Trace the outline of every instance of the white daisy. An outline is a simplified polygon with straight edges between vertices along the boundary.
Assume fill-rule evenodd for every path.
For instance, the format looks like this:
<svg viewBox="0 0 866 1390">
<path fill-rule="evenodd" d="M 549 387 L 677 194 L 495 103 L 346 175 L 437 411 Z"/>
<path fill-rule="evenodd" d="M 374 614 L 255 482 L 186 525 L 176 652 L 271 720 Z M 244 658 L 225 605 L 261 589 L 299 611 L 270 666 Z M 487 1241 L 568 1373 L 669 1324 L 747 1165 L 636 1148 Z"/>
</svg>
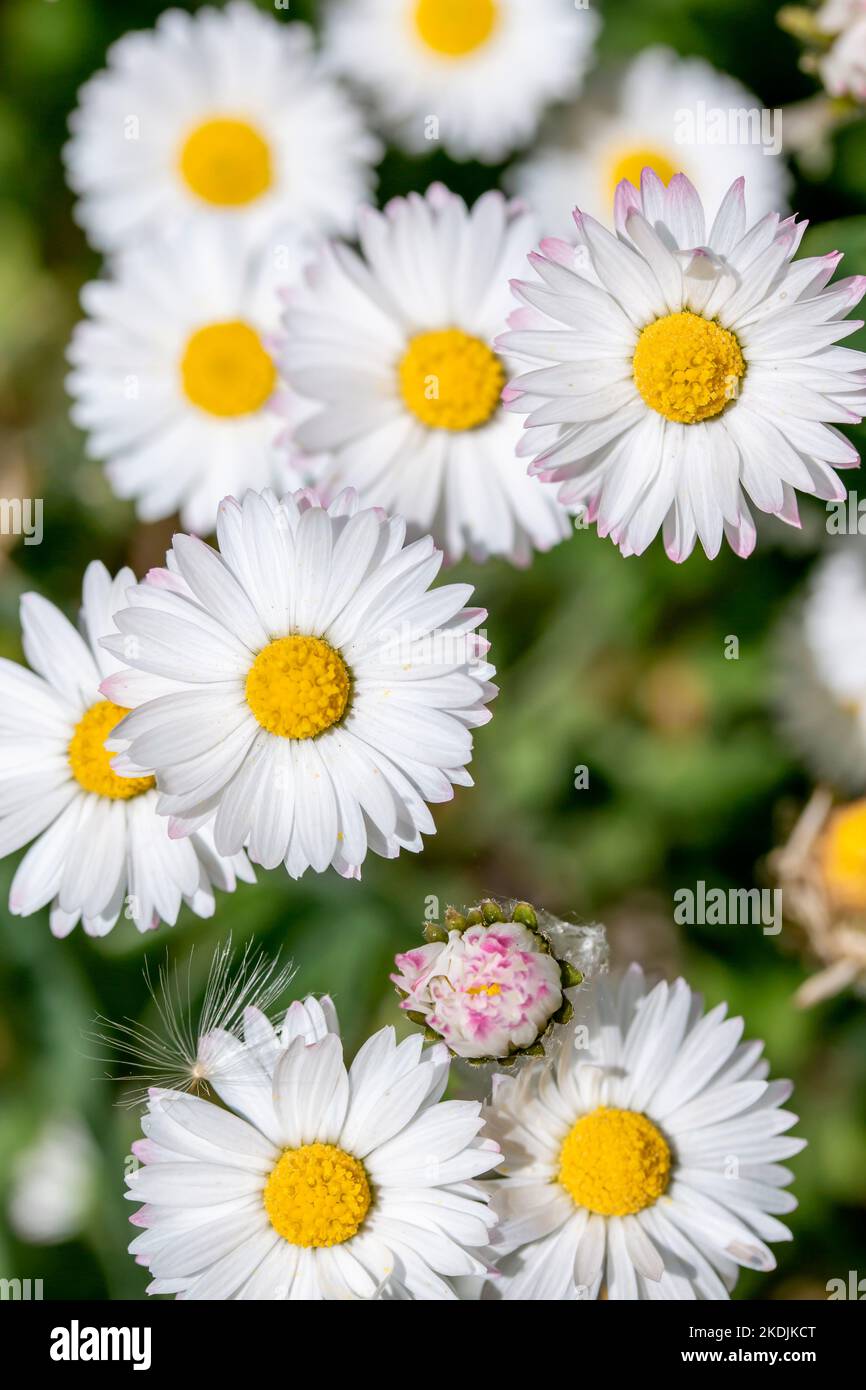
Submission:
<svg viewBox="0 0 866 1390">
<path fill-rule="evenodd" d="M 866 354 L 833 345 L 863 325 L 844 317 L 866 291 L 866 278 L 858 276 L 827 285 L 841 258 L 838 253 L 791 263 L 806 225 L 770 214 L 747 229 L 742 179 L 731 186 L 708 233 L 702 204 L 689 180 L 677 174 L 666 188 L 656 174 L 645 169 L 640 192 L 623 180 L 615 198 L 617 237 L 577 210 L 578 247 L 549 239 L 531 260 L 540 279 L 515 287 L 527 307 L 518 310 L 500 344 L 537 365 L 510 387 L 511 408 L 528 416 L 523 452 L 535 456 L 529 471 L 563 483 L 559 500 L 581 510 L 628 555 L 641 554 L 663 526 L 667 555 L 678 563 L 689 556 L 698 537 L 710 558 L 718 553 L 724 533 L 739 556 L 752 552 L 756 530 L 744 494 L 761 510 L 798 526 L 796 489 L 828 499 L 846 496 L 834 468 L 857 465 L 858 453 L 833 423 L 857 423 L 866 409 Z"/>
<path fill-rule="evenodd" d="M 482 1124 L 479 1102 L 440 1101 L 448 1079 L 448 1051 L 438 1046 L 423 1052 L 419 1035 L 396 1044 L 393 1029 L 385 1028 L 368 1040 L 347 1071 L 338 1034 L 296 1034 L 287 1045 L 256 1024 L 251 1046 L 226 1033 L 217 1042 L 225 1065 L 212 1082 L 226 1108 L 172 1091 L 154 1092 L 141 1125 L 147 1138 L 134 1147 L 143 1166 L 127 1178 L 129 1199 L 146 1203 L 131 1220 L 143 1229 L 129 1248 L 153 1276 L 148 1293 L 173 1293 L 185 1299 L 295 1300 L 374 1299 L 389 1287 L 404 1297 L 427 1300 L 455 1299 L 448 1277 L 479 1276 L 486 1268 L 472 1251 L 485 1248 L 494 1219 L 475 1180 L 498 1163 L 497 1145 L 478 1137 Z"/>
<path fill-rule="evenodd" d="M 227 858 L 216 853 L 210 828 L 203 826 L 186 841 L 171 840 L 166 822 L 159 818 L 153 778 L 140 770 L 129 778 L 114 771 L 104 741 L 128 711 L 102 696 L 99 684 L 120 666 L 100 645 L 101 635 L 114 631 L 113 618 L 135 578 L 130 570 L 121 570 L 113 581 L 102 563 L 94 562 L 85 571 L 81 635 L 58 609 L 35 593 L 24 594 L 21 604 L 23 647 L 32 671 L 0 658 L 0 856 L 5 856 L 35 840 L 14 874 L 8 908 L 15 915 L 28 916 L 51 902 L 50 925 L 55 936 L 66 936 L 80 920 L 88 935 L 106 935 L 122 913 L 142 931 L 175 921 L 183 901 L 202 918 L 214 914 L 214 890 L 234 891 L 237 877 L 255 881 L 243 852 Z"/>
<path fill-rule="evenodd" d="M 781 135 L 781 122 L 761 107 L 760 101 L 738 82 L 697 57 L 684 59 L 665 47 L 651 47 L 640 54 L 615 81 L 608 71 L 599 77 L 562 120 L 552 137 L 511 173 L 509 187 L 527 199 L 541 221 L 545 232 L 573 241 L 576 235 L 571 212 L 575 204 L 598 219 L 606 218 L 616 190 L 623 177 L 638 185 L 643 167 L 651 167 L 666 185 L 678 171 L 688 175 L 706 206 L 717 207 L 733 180 L 744 173 L 749 193 L 749 212 L 755 219 L 786 206 L 791 179 L 776 144 Z"/>
<path fill-rule="evenodd" d="M 67 354 L 73 367 L 66 384 L 73 399 L 72 420 L 89 433 L 88 452 L 107 463 L 108 479 L 120 497 L 136 499 L 138 516 L 149 522 L 180 511 L 183 526 L 202 535 L 213 532 L 219 501 L 228 494 L 274 485 L 281 491 L 312 481 L 316 460 L 304 461 L 299 474 L 292 451 L 277 441 L 296 406 L 278 382 L 272 343 L 282 307 L 277 288 L 299 276 L 309 247 L 305 239 L 285 229 L 266 247 L 244 250 L 224 226 L 196 226 L 184 238 L 156 239 L 117 258 L 113 278 L 85 285 L 81 300 L 89 317 L 77 326 Z"/>
<path fill-rule="evenodd" d="M 599 25 L 595 13 L 568 0 L 338 0 L 329 10 L 325 33 L 325 53 L 335 68 L 373 94 L 384 122 L 410 151 L 423 152 L 440 140 L 449 155 L 495 163 L 532 138 L 546 105 L 575 93 L 588 66 Z"/>
<path fill-rule="evenodd" d="M 392 200 L 384 214 L 365 208 L 359 225 L 363 259 L 344 245 L 327 247 L 308 284 L 292 293 L 284 322 L 288 334 L 280 358 L 292 389 L 319 408 L 294 431 L 295 442 L 304 450 L 332 454 L 331 486 L 355 486 L 364 501 L 404 515 L 417 533 L 431 532 L 452 561 L 468 552 L 479 559 L 493 553 L 527 564 L 534 549 L 546 550 L 569 534 L 569 519 L 556 501 L 555 490 L 528 478 L 515 453 L 520 427 L 501 406 L 501 392 L 513 363 L 501 360 L 490 344 L 505 324 L 509 304 L 508 277 L 520 269 L 535 237 L 535 225 L 525 210 L 494 192 L 486 193 L 469 212 L 461 199 L 436 184 L 426 194 Z"/>
<path fill-rule="evenodd" d="M 488 721 L 494 669 L 482 659 L 487 644 L 475 630 L 485 614 L 462 607 L 473 590 L 466 584 L 427 590 L 442 561 L 429 536 L 404 546 L 405 522 L 376 510 L 359 510 L 355 494 L 343 493 L 327 509 L 303 491 L 284 497 L 248 492 L 242 503 L 225 499 L 217 521 L 219 553 L 193 537 L 177 535 L 165 569 L 128 594 L 131 606 L 114 617 L 121 635 L 105 641 L 111 651 L 135 668 L 105 682 L 106 698 L 125 702 L 135 710 L 115 733 L 113 747 L 128 750 L 124 766 L 157 768 L 161 811 L 172 818 L 172 835 L 185 835 L 215 814 L 215 843 L 230 854 L 247 845 L 252 858 L 270 869 L 283 861 L 292 877 L 330 866 L 355 877 L 369 849 L 386 857 L 422 847 L 421 834 L 435 831 L 426 803 L 451 799 L 454 784 L 468 785 L 473 728 Z"/>
<path fill-rule="evenodd" d="M 805 599 L 795 604 L 780 633 L 773 684 L 783 730 L 807 766 L 818 777 L 849 791 L 866 791 L 866 556 L 855 541 L 824 557 L 812 576 Z"/>
<path fill-rule="evenodd" d="M 162 13 L 153 31 L 128 33 L 110 48 L 107 68 L 89 80 L 79 92 L 79 106 L 69 119 L 72 136 L 64 151 L 69 183 L 81 198 L 76 213 L 95 247 L 114 251 L 155 232 L 186 231 L 194 222 L 222 222 L 257 239 L 287 221 L 308 228 L 343 230 L 351 226 L 355 208 L 371 188 L 370 164 L 379 157 L 379 144 L 367 133 L 353 104 L 323 71 L 313 51 L 311 30 L 300 24 L 283 24 L 246 3 L 231 3 L 222 11 L 207 6 L 193 15 L 175 8 Z"/>
<path fill-rule="evenodd" d="M 502 1145 L 504 1179 L 488 1184 L 501 1224 L 494 1241 L 505 1252 L 493 1287 L 509 1300 L 566 1300 L 598 1297 L 603 1284 L 609 1299 L 727 1299 L 741 1265 L 757 1270 L 773 1270 L 776 1261 L 765 1242 L 791 1239 L 789 1231 L 776 1217 L 795 1209 L 795 1199 L 783 1190 L 794 1176 L 778 1162 L 800 1151 L 805 1141 L 784 1135 L 797 1117 L 778 1108 L 792 1092 L 790 1082 L 767 1082 L 761 1043 L 740 1043 L 744 1021 L 726 1017 L 724 1003 L 702 1016 L 702 1001 L 682 980 L 648 989 L 641 968 L 633 965 L 618 985 L 601 985 L 577 998 L 588 1006 L 555 1064 L 537 1064 L 513 1078 L 498 1077 L 485 1117 L 487 1130 Z"/>
</svg>

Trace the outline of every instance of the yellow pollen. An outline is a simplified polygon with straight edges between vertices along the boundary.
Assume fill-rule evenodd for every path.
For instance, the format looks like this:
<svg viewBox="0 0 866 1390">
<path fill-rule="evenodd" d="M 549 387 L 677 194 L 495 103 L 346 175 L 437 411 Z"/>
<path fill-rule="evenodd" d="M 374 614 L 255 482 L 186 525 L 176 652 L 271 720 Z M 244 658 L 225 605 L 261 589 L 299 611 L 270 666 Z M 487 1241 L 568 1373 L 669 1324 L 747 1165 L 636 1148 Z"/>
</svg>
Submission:
<svg viewBox="0 0 866 1390">
<path fill-rule="evenodd" d="M 246 120 L 217 116 L 197 126 L 186 138 L 179 155 L 179 169 L 188 187 L 203 201 L 220 207 L 239 207 L 254 201 L 271 187 L 273 180 L 271 154 L 269 146 L 258 130 Z"/>
<path fill-rule="evenodd" d="M 256 412 L 268 401 L 276 386 L 276 370 L 255 329 L 241 321 L 226 321 L 205 326 L 192 334 L 186 345 L 180 368 L 184 392 L 192 403 L 208 413 L 222 417 L 234 417 Z"/>
<path fill-rule="evenodd" d="M 68 760 L 73 776 L 83 790 L 114 800 L 129 800 L 151 789 L 156 784 L 153 777 L 121 777 L 112 770 L 110 763 L 115 754 L 105 749 L 105 740 L 129 711 L 108 701 L 99 701 L 90 707 L 76 725 L 68 747 Z"/>
<path fill-rule="evenodd" d="M 608 184 L 609 195 L 612 200 L 619 183 L 625 178 L 635 186 L 639 189 L 642 172 L 645 167 L 651 167 L 665 185 L 669 184 L 679 169 L 664 154 L 651 148 L 638 148 L 623 151 L 615 156 L 610 165 Z"/>
<path fill-rule="evenodd" d="M 284 1151 L 268 1179 L 263 1194 L 264 1206 L 273 1227 L 290 1244 L 303 1247 L 330 1247 L 351 1239 L 362 1226 L 372 1201 L 372 1194 L 365 1170 L 361 1162 L 335 1145 L 318 1142 Z"/>
<path fill-rule="evenodd" d="M 714 322 L 688 311 L 683 311 L 660 318 L 642 330 L 634 355 L 633 374 L 635 383 L 646 404 L 669 420 L 689 424 L 719 415 L 738 393 L 738 385 L 747 370 L 739 344 L 733 333 Z"/>
<path fill-rule="evenodd" d="M 828 893 L 837 909 L 860 911 L 866 911 L 866 799 L 857 801 L 833 811 L 818 846 L 819 862 Z"/>
<path fill-rule="evenodd" d="M 410 411 L 428 428 L 465 431 L 485 424 L 497 410 L 505 380 L 505 372 L 499 359 L 485 342 L 454 328 L 417 334 L 411 341 L 399 365 L 399 380 L 403 398 Z"/>
<path fill-rule="evenodd" d="M 489 997 L 493 997 L 501 994 L 501 986 L 497 983 L 492 983 L 485 986 L 471 986 L 466 989 L 465 993 L 471 996 L 475 996 L 483 994 Z"/>
<path fill-rule="evenodd" d="M 606 1107 L 600 1107 L 576 1122 L 562 1145 L 558 1179 L 577 1205 L 602 1216 L 622 1216 L 636 1213 L 653 1204 L 667 1190 L 671 1169 L 671 1154 L 667 1143 L 657 1128 L 642 1113 Z"/>
<path fill-rule="evenodd" d="M 499 5 L 496 0 L 418 0 L 415 10 L 415 21 L 417 32 L 424 44 L 438 54 L 450 58 L 461 58 L 487 43 L 496 28 L 499 17 Z"/>
<path fill-rule="evenodd" d="M 246 699 L 259 724 L 273 734 L 292 739 L 314 738 L 343 718 L 350 695 L 350 676 L 345 663 L 339 653 L 320 637 L 288 636 L 273 641 L 258 654 L 246 678 Z"/>
</svg>

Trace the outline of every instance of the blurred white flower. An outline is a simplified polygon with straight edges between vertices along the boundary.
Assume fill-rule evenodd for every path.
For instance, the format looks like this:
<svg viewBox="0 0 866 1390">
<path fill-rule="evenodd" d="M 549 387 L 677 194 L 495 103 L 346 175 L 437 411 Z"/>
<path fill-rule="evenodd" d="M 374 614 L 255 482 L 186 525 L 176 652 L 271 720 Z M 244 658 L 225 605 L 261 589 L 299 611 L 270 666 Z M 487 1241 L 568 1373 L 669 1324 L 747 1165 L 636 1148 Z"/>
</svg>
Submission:
<svg viewBox="0 0 866 1390">
<path fill-rule="evenodd" d="M 368 194 L 372 180 L 370 165 L 379 157 L 380 146 L 365 129 L 356 107 L 324 71 L 313 49 L 313 32 L 303 24 L 284 24 L 247 3 L 236 0 L 221 11 L 207 6 L 192 14 L 175 8 L 163 12 L 152 31 L 127 33 L 109 49 L 108 66 L 83 85 L 69 123 L 72 136 L 64 151 L 69 184 L 80 197 L 76 213 L 94 246 L 111 252 L 158 233 L 186 232 L 195 223 L 225 223 L 238 238 L 265 239 L 275 227 L 289 222 L 308 230 L 349 230 L 357 204 Z"/>
<path fill-rule="evenodd" d="M 17 1155 L 12 1165 L 7 1210 L 10 1226 L 21 1240 L 34 1245 L 61 1243 L 78 1235 L 96 1198 L 99 1155 L 90 1132 L 76 1114 L 59 1115 L 45 1124 L 33 1144 Z"/>
<path fill-rule="evenodd" d="M 782 139 L 781 114 L 763 109 L 757 97 L 731 77 L 698 58 L 682 58 L 662 46 L 644 50 L 618 77 L 607 71 L 592 79 L 582 99 L 552 125 L 551 136 L 507 176 L 510 189 L 526 198 L 546 233 L 574 241 L 577 235 L 571 213 L 575 206 L 599 219 L 606 219 L 618 185 L 624 177 L 637 186 L 643 167 L 651 167 L 666 185 L 677 172 L 686 174 L 707 206 L 717 207 L 733 181 L 743 174 L 748 192 L 748 211 L 751 221 L 786 207 L 791 180 L 780 151 Z"/>
<path fill-rule="evenodd" d="M 594 11 L 571 0 L 337 0 L 327 10 L 324 54 L 334 68 L 374 95 L 385 126 L 412 152 L 427 152 L 439 142 L 455 158 L 497 162 L 532 138 L 544 107 L 577 91 L 589 62 L 600 22 Z"/>
<path fill-rule="evenodd" d="M 818 778 L 850 792 L 866 791 L 866 553 L 856 541 L 836 543 L 840 548 L 822 559 L 811 576 L 805 599 L 795 601 L 779 633 L 773 684 L 783 730 L 809 770 Z"/>
<path fill-rule="evenodd" d="M 833 38 L 829 51 L 817 58 L 818 70 L 829 94 L 839 97 L 850 97 L 861 103 L 866 103 L 866 0 L 827 0 L 815 17 L 820 32 Z"/>
<path fill-rule="evenodd" d="M 850 987 L 866 995 L 866 799 L 836 805 L 826 787 L 815 791 L 795 825 L 786 844 L 773 852 L 768 863 L 782 890 L 786 922 L 803 930 L 809 955 L 816 957 L 822 967 L 803 982 L 795 994 L 795 1003 L 807 1008 Z"/>
</svg>

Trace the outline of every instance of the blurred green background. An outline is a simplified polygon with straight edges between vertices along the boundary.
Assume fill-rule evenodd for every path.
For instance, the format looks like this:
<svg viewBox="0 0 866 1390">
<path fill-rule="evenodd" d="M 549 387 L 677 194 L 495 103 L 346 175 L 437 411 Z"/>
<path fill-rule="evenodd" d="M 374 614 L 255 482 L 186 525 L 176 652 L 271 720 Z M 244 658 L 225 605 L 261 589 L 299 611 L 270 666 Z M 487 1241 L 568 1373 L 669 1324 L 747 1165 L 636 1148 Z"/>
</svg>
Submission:
<svg viewBox="0 0 866 1390">
<path fill-rule="evenodd" d="M 148 1018 L 143 961 L 185 960 L 195 942 L 192 979 L 200 980 L 213 947 L 229 932 L 297 962 L 296 992 L 330 991 L 337 1000 L 350 1050 L 378 1025 L 400 1021 L 387 976 L 393 953 L 416 941 L 428 898 L 463 904 L 486 892 L 530 898 L 555 912 L 607 922 L 615 963 L 637 959 L 670 975 L 681 970 L 711 1005 L 724 998 L 747 1020 L 746 1034 L 766 1038 L 775 1075 L 792 1075 L 808 1150 L 793 1161 L 800 1204 L 773 1277 L 742 1276 L 737 1297 L 824 1297 L 826 1280 L 866 1268 L 866 1014 L 861 1001 L 845 996 L 806 1014 L 793 1010 L 790 996 L 809 968 L 785 933 L 775 939 L 749 927 L 674 927 L 672 892 L 702 879 L 712 886 L 750 886 L 782 823 L 809 792 L 806 778 L 775 735 L 767 695 L 772 636 L 779 613 L 804 580 L 824 533 L 822 504 L 804 502 L 804 532 L 766 527 L 753 559 L 693 557 L 683 568 L 668 563 L 658 542 L 643 559 L 627 561 L 589 529 L 519 574 L 503 563 L 460 567 L 484 606 L 502 693 L 476 743 L 475 786 L 436 811 L 438 831 L 421 856 L 368 860 L 360 885 L 329 874 L 292 883 L 281 870 L 222 898 L 210 923 L 184 913 L 179 924 L 142 939 L 125 920 L 103 941 L 51 939 L 45 913 L 22 922 L 4 911 L 14 861 L 0 865 L 0 1277 L 43 1278 L 45 1298 L 138 1298 L 148 1279 L 125 1252 L 131 1231 L 121 1178 L 137 1125 L 83 1039 L 97 1014 Z M 160 559 L 173 527 L 136 525 L 131 506 L 115 500 L 67 417 L 63 351 L 78 313 L 77 292 L 100 266 L 73 222 L 58 153 L 79 83 L 102 64 L 106 47 L 121 31 L 151 25 L 163 5 L 137 0 L 6 0 L 0 15 L 0 495 L 45 498 L 44 541 L 38 548 L 0 540 L 0 653 L 21 659 L 17 607 L 20 593 L 34 587 L 74 613 L 83 569 L 91 557 L 140 569 Z M 798 70 L 796 45 L 776 28 L 772 0 L 608 0 L 600 58 L 622 59 L 659 40 L 737 75 L 771 108 L 814 93 L 814 82 Z M 48 1117 L 80 1117 L 94 1139 L 92 1202 L 78 1238 L 49 1246 L 28 1245 L 6 1220 L 12 1175 Z M 851 250 L 845 273 L 866 269 L 866 121 L 837 137 L 830 174 L 819 184 L 798 175 L 793 207 L 822 226 L 813 245 Z M 441 152 L 415 161 L 391 152 L 380 169 L 380 200 L 441 178 L 471 199 L 496 182 L 502 169 L 451 164 Z M 315 19 L 316 4 L 294 1 L 277 19 Z M 739 637 L 739 661 L 723 657 L 728 635 Z M 575 767 L 589 768 L 589 789 L 575 790 Z"/>
</svg>

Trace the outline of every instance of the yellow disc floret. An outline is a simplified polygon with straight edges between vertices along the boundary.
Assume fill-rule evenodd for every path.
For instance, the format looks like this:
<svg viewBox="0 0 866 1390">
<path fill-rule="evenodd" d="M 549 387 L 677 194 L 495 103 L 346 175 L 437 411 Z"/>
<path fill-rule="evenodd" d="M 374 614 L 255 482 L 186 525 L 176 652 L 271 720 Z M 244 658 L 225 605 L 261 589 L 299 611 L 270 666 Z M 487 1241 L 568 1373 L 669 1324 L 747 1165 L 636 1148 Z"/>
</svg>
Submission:
<svg viewBox="0 0 866 1390">
<path fill-rule="evenodd" d="M 819 844 L 819 861 L 827 891 L 835 906 L 841 910 L 866 911 L 866 799 L 862 799 L 833 811 Z"/>
<path fill-rule="evenodd" d="M 426 46 L 438 54 L 450 58 L 462 57 L 476 50 L 488 41 L 496 28 L 499 17 L 499 5 L 496 0 L 418 0 L 415 11 L 415 22 L 418 35 Z"/>
<path fill-rule="evenodd" d="M 76 725 L 68 747 L 68 762 L 73 775 L 82 790 L 115 800 L 129 800 L 149 790 L 156 784 L 152 777 L 121 777 L 113 771 L 110 764 L 115 754 L 105 749 L 105 740 L 129 711 L 108 701 L 99 701 L 90 707 Z"/>
<path fill-rule="evenodd" d="M 667 1143 L 659 1131 L 644 1114 L 627 1110 L 599 1107 L 576 1122 L 562 1144 L 558 1179 L 577 1205 L 604 1216 L 622 1216 L 636 1213 L 653 1204 L 667 1190 L 671 1169 L 671 1154 Z"/>
<path fill-rule="evenodd" d="M 208 413 L 222 417 L 234 417 L 255 412 L 261 408 L 273 393 L 276 383 L 276 369 L 256 330 L 241 320 L 213 323 L 194 332 L 187 342 L 180 368 L 184 392 L 192 403 Z"/>
<path fill-rule="evenodd" d="M 679 170 L 663 153 L 647 147 L 626 150 L 615 154 L 611 160 L 608 184 L 609 195 L 612 200 L 618 185 L 623 179 L 626 179 L 639 189 L 643 169 L 650 166 L 666 186 Z"/>
<path fill-rule="evenodd" d="M 342 718 L 349 699 L 351 682 L 347 667 L 339 653 L 320 637 L 288 636 L 273 641 L 258 654 L 246 680 L 246 699 L 259 724 L 273 734 L 292 739 L 307 739 L 322 733 Z"/>
<path fill-rule="evenodd" d="M 334 1246 L 352 1238 L 361 1227 L 371 1205 L 372 1194 L 365 1170 L 360 1161 L 334 1144 L 313 1143 L 284 1152 L 267 1180 L 263 1197 L 265 1209 L 274 1229 L 292 1245 L 317 1248 Z"/>
<path fill-rule="evenodd" d="M 681 311 L 656 320 L 642 331 L 634 354 L 633 365 L 634 382 L 646 404 L 669 420 L 688 424 L 718 416 L 738 393 L 739 382 L 745 374 L 745 363 L 738 341 L 733 333 L 714 322 L 688 311 Z"/>
<path fill-rule="evenodd" d="M 270 147 L 258 130 L 246 120 L 218 116 L 200 124 L 187 137 L 179 154 L 179 167 L 183 178 L 192 192 L 208 204 L 224 207 L 239 207 L 254 201 L 269 189 L 273 181 Z"/>
<path fill-rule="evenodd" d="M 411 341 L 399 365 L 399 380 L 403 398 L 410 411 L 428 428 L 465 431 L 485 424 L 497 410 L 505 380 L 505 372 L 499 359 L 485 342 L 458 329 L 452 328 L 418 334 Z"/>
</svg>

